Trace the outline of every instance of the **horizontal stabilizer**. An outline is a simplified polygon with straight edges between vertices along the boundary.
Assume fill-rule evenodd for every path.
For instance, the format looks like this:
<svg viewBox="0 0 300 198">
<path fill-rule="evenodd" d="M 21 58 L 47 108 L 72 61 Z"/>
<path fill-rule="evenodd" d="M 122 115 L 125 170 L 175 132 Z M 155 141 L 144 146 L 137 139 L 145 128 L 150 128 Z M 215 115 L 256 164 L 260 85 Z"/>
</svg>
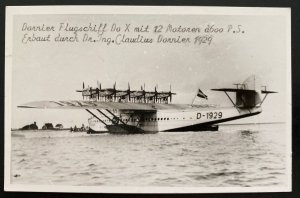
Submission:
<svg viewBox="0 0 300 198">
<path fill-rule="evenodd" d="M 218 89 L 210 89 L 214 91 L 219 91 L 232 92 L 247 93 L 254 93 L 257 91 L 253 90 L 240 89 L 228 88 L 222 88 Z"/>
<path fill-rule="evenodd" d="M 218 89 L 212 89 L 210 90 L 217 91 L 231 92 L 246 93 L 254 93 L 257 91 L 255 90 L 249 90 L 243 89 L 227 88 L 222 88 Z M 261 93 L 264 94 L 278 93 L 279 92 L 271 91 L 261 90 Z"/>
<path fill-rule="evenodd" d="M 262 90 L 261 93 L 266 94 L 278 93 L 279 92 L 271 91 Z"/>
</svg>

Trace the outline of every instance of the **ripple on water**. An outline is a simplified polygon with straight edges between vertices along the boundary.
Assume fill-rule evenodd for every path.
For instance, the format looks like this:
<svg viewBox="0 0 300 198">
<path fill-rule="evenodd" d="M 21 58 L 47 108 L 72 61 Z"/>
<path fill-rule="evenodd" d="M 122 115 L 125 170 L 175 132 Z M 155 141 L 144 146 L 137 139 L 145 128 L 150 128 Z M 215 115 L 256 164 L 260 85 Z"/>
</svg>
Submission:
<svg viewBox="0 0 300 198">
<path fill-rule="evenodd" d="M 92 174 L 89 172 L 74 172 L 69 174 L 71 176 L 88 176 Z"/>
<path fill-rule="evenodd" d="M 22 154 L 18 154 L 15 156 L 22 157 L 26 157 L 28 155 L 25 153 L 20 153 Z"/>
<path fill-rule="evenodd" d="M 262 177 L 250 178 L 246 180 L 249 182 L 254 182 L 266 180 L 275 179 L 277 178 L 274 176 L 265 176 L 267 177 Z"/>
<path fill-rule="evenodd" d="M 275 175 L 284 175 L 284 173 L 280 172 L 271 172 L 268 174 Z"/>
<path fill-rule="evenodd" d="M 161 181 L 163 182 L 166 181 L 177 181 L 181 180 L 175 177 L 166 177 L 164 178 L 160 178 L 156 180 Z"/>
<path fill-rule="evenodd" d="M 224 181 L 225 184 L 230 185 L 245 187 L 248 187 L 252 186 L 248 184 L 246 180 L 241 180 L 243 179 L 234 178 L 236 179 L 228 179 Z"/>
<path fill-rule="evenodd" d="M 58 169 L 53 172 L 51 173 L 54 174 L 58 174 L 65 173 L 60 169 Z"/>
<path fill-rule="evenodd" d="M 214 179 L 219 177 L 223 177 L 221 178 L 228 176 L 238 176 L 244 174 L 244 172 L 233 171 L 231 172 L 222 172 L 212 173 L 201 175 L 190 175 L 188 176 L 196 180 L 200 180 L 207 179 L 207 180 Z"/>
<path fill-rule="evenodd" d="M 44 151 L 41 155 L 43 156 L 47 156 L 49 152 L 48 151 Z"/>
<path fill-rule="evenodd" d="M 24 158 L 22 159 L 17 163 L 22 163 L 26 161 Z"/>
</svg>

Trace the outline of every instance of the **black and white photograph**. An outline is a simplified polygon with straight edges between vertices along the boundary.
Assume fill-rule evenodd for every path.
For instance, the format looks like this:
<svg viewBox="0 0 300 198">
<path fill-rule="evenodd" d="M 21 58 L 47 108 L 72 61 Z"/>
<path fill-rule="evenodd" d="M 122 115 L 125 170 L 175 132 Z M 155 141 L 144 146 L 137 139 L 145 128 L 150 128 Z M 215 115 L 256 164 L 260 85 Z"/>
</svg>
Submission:
<svg viewBox="0 0 300 198">
<path fill-rule="evenodd" d="M 220 7 L 124 6 L 10 6 L 6 8 L 5 69 L 5 191 L 119 193 L 188 193 L 257 192 L 291 192 L 292 157 L 291 144 L 291 17 L 289 8 Z"/>
</svg>

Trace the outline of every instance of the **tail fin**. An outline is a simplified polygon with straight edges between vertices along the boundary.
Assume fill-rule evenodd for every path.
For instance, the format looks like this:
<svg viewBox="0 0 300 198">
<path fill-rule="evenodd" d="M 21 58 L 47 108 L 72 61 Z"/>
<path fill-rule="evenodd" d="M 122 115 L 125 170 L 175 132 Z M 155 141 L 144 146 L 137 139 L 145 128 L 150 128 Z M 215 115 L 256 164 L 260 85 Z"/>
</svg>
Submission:
<svg viewBox="0 0 300 198">
<path fill-rule="evenodd" d="M 261 89 L 260 91 L 261 85 L 261 80 L 257 77 L 253 75 L 249 77 L 241 84 L 240 90 L 237 90 L 236 95 L 236 106 L 241 108 L 245 107 L 246 108 L 250 108 L 254 107 L 262 102 L 261 99 Z"/>
<path fill-rule="evenodd" d="M 261 80 L 257 76 L 253 75 L 249 77 L 241 84 L 234 84 L 238 86 L 235 88 L 231 88 L 213 89 L 211 90 L 218 91 L 224 91 L 225 93 L 229 98 L 235 107 L 242 108 L 252 108 L 259 105 L 260 106 L 266 97 L 267 94 L 272 93 L 277 93 L 272 91 L 261 90 Z M 235 104 L 233 101 L 227 93 L 228 92 L 235 92 L 236 94 L 236 99 Z M 261 93 L 266 94 L 264 98 L 262 100 L 261 97 Z"/>
</svg>

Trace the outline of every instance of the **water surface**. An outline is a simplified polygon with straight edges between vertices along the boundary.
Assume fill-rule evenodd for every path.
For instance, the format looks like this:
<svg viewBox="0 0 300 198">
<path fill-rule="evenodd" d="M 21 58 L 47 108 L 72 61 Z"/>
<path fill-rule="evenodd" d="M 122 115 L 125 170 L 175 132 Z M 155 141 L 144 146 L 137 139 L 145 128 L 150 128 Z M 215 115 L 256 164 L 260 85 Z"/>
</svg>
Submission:
<svg viewBox="0 0 300 198">
<path fill-rule="evenodd" d="M 41 184 L 99 186 L 103 185 L 112 186 L 189 186 L 197 187 L 243 186 L 287 186 L 286 153 L 285 124 L 261 124 L 259 125 L 240 125 L 220 126 L 219 132 L 175 132 L 151 134 L 127 135 L 113 135 L 109 134 L 91 135 L 84 133 L 73 133 L 66 131 L 12 131 L 11 172 L 11 180 L 13 184 Z"/>
</svg>

